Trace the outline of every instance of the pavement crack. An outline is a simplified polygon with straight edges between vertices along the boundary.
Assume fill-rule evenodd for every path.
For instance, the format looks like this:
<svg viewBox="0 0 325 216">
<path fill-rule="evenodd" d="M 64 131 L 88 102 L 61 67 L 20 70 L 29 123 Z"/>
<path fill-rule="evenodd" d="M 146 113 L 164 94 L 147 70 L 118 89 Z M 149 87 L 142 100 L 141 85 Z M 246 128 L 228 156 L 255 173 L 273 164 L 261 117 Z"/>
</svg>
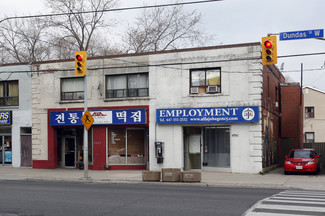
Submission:
<svg viewBox="0 0 325 216">
<path fill-rule="evenodd" d="M 114 215 L 117 213 L 114 213 L 120 209 L 122 209 L 129 206 L 136 205 L 145 200 L 147 199 L 145 198 L 140 198 L 142 199 L 138 199 L 125 203 L 122 204 L 112 208 L 104 213 L 100 215 L 97 216 L 107 216 Z"/>
</svg>

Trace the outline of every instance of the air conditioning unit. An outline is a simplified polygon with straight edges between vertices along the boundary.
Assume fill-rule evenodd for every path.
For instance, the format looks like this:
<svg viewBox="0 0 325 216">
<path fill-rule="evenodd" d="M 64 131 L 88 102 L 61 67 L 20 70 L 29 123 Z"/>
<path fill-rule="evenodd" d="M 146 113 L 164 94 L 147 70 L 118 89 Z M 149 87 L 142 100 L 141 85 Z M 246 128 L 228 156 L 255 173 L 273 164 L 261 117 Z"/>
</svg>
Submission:
<svg viewBox="0 0 325 216">
<path fill-rule="evenodd" d="M 219 92 L 220 88 L 219 90 L 220 87 L 216 86 L 208 86 L 206 90 L 207 93 L 214 93 Z"/>
<path fill-rule="evenodd" d="M 191 87 L 190 89 L 190 93 L 193 94 L 198 94 L 199 92 L 199 88 L 197 87 Z"/>
</svg>

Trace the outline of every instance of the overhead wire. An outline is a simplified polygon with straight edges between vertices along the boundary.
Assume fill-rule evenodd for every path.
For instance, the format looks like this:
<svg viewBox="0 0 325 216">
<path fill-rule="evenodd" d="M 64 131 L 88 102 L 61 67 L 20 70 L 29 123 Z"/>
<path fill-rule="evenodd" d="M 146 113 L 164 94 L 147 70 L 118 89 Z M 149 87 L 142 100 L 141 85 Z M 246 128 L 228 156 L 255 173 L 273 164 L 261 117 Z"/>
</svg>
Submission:
<svg viewBox="0 0 325 216">
<path fill-rule="evenodd" d="M 215 2 L 222 1 L 224 0 L 201 0 L 203 1 L 199 1 L 181 2 L 164 4 L 152 5 L 147 5 L 134 7 L 116 8 L 100 10 L 90 11 L 67 12 L 63 13 L 48 14 L 34 15 L 24 16 L 20 16 L 8 17 L 1 20 L 0 21 L 1 24 L 4 21 L 15 19 L 23 19 L 38 18 L 47 17 L 60 16 L 78 14 L 85 14 L 99 12 L 111 12 L 129 10 L 149 9 L 149 8 L 170 7 L 174 6 L 187 5 L 198 4 Z M 2 28 L 8 31 L 11 31 L 17 34 L 21 34 L 22 33 L 12 30 L 10 30 L 2 26 L 0 26 Z M 53 46 L 60 46 L 49 42 L 48 41 L 40 40 L 42 42 L 47 43 Z"/>
<path fill-rule="evenodd" d="M 117 8 L 107 9 L 95 11 L 88 11 L 70 12 L 64 13 L 46 14 L 40 15 L 20 16 L 8 17 L 1 20 L 0 19 L 0 23 L 7 20 L 16 19 L 24 19 L 35 18 L 48 17 L 68 15 L 79 14 L 84 14 L 98 12 L 109 12 L 129 10 L 133 10 L 153 8 L 164 7 L 177 6 L 184 5 L 197 4 L 215 2 L 222 1 L 224 0 L 204 0 L 202 1 L 181 2 L 175 3 L 163 4 L 153 5 L 149 5 L 133 7 Z M 137 62 L 132 62 L 116 58 L 112 58 L 111 60 L 120 61 L 125 61 L 123 62 L 138 64 L 137 66 L 125 66 L 103 67 L 89 68 L 88 70 L 114 69 L 130 68 L 135 67 L 165 67 L 179 65 L 190 64 L 213 63 L 229 61 L 253 60 L 259 60 L 260 58 L 249 59 L 241 58 L 237 59 L 219 60 L 212 61 L 194 62 L 171 63 L 161 64 L 145 65 L 141 65 Z M 325 52 L 321 52 L 319 53 L 299 54 L 280 56 L 277 57 L 279 58 L 296 57 L 314 55 L 321 55 L 325 54 Z M 33 72 L 39 72 L 60 71 L 72 71 L 75 69 L 45 69 L 43 70 L 32 71 Z M 26 73 L 26 72 L 30 73 L 31 71 L 4 71 L 0 71 L 0 73 Z M 298 71 L 282 71 L 282 73 L 293 72 L 300 72 Z M 303 71 L 316 70 L 322 70 L 320 69 L 306 69 Z M 170 69 L 176 69 L 175 67 Z M 41 42 L 46 42 L 45 40 Z"/>
<path fill-rule="evenodd" d="M 81 14 L 85 14 L 97 12 L 111 12 L 129 10 L 147 9 L 149 8 L 168 7 L 175 6 L 186 5 L 197 4 L 215 2 L 222 1 L 224 0 L 204 0 L 202 1 L 180 2 L 178 3 L 161 4 L 157 5 L 149 5 L 133 7 L 117 8 L 107 9 L 91 11 L 82 11 L 74 12 L 58 13 L 48 14 L 38 15 L 20 16 L 8 17 L 1 20 L 0 19 L 0 23 L 7 20 L 16 19 L 24 19 L 35 18 L 48 17 L 61 16 L 68 15 Z"/>
<path fill-rule="evenodd" d="M 170 67 L 171 66 L 185 65 L 194 64 L 198 64 L 219 63 L 225 62 L 240 61 L 248 61 L 261 60 L 261 57 L 238 58 L 230 59 L 208 60 L 210 61 L 200 61 L 178 62 L 167 63 L 151 64 L 147 64 L 139 62 L 125 60 L 123 59 L 117 58 L 111 57 L 113 58 L 108 58 L 106 59 L 117 61 L 121 61 L 127 63 L 134 64 L 136 65 L 127 65 L 115 66 L 95 67 L 91 67 L 86 69 L 89 70 L 102 70 L 123 69 L 131 68 L 150 67 L 168 67 L 171 69 L 176 69 L 180 70 L 180 68 Z M 34 71 L 26 71 L 22 70 L 14 71 L 0 71 L 0 75 L 2 73 L 24 73 L 29 72 L 27 73 L 39 72 L 37 73 L 44 72 L 69 71 L 74 71 L 74 68 L 66 69 L 62 69 L 59 68 L 55 69 L 45 69 Z M 324 68 L 316 68 L 312 69 L 304 69 L 304 71 L 309 71 L 324 70 Z M 300 72 L 300 70 L 293 70 L 289 71 L 281 71 L 281 73 L 298 72 Z M 300 56 L 305 55 L 307 55 L 305 54 L 300 54 Z M 312 55 L 314 54 L 306 54 L 308 55 Z M 277 57 L 281 59 L 281 56 Z M 289 57 L 289 54 L 288 56 L 285 57 Z"/>
<path fill-rule="evenodd" d="M 227 59 L 219 60 L 199 61 L 180 62 L 168 63 L 153 64 L 149 64 L 133 65 L 111 66 L 103 67 L 90 67 L 86 69 L 88 70 L 98 70 L 125 69 L 130 68 L 149 67 L 160 67 L 173 66 L 182 65 L 199 64 L 218 63 L 224 62 L 239 61 L 259 60 L 260 60 L 260 57 L 251 57 L 249 58 L 243 58 Z M 32 71 L 33 72 L 43 72 L 70 71 L 74 71 L 74 67 L 70 69 L 45 69 L 34 71 Z M 0 71 L 0 75 L 2 73 L 7 73 L 11 72 L 18 73 L 30 72 L 32 72 L 31 71 L 24 71 L 18 70 L 20 71 Z"/>
</svg>

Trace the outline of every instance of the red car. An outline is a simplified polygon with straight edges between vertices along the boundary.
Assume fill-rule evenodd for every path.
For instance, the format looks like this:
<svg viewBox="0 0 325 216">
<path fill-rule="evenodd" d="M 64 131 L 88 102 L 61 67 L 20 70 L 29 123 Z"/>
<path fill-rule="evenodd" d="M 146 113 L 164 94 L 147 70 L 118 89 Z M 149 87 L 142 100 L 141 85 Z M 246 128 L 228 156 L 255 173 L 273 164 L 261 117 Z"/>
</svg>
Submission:
<svg viewBox="0 0 325 216">
<path fill-rule="evenodd" d="M 289 174 L 292 172 L 310 172 L 314 174 L 318 174 L 320 170 L 320 160 L 319 162 L 320 155 L 317 155 L 316 151 L 313 149 L 292 149 L 286 157 L 285 155 L 284 170 L 284 174 Z"/>
</svg>

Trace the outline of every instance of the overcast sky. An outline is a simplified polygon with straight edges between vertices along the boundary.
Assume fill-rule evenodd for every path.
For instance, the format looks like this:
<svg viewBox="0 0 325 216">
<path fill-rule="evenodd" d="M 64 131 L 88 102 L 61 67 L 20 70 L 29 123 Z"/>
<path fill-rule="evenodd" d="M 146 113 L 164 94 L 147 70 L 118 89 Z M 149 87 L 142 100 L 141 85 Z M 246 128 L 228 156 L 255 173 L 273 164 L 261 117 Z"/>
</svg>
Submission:
<svg viewBox="0 0 325 216">
<path fill-rule="evenodd" d="M 320 29 L 324 29 L 325 25 L 325 0 L 223 0 L 225 1 L 191 5 L 185 7 L 189 9 L 195 9 L 203 15 L 203 19 L 207 32 L 215 35 L 214 45 L 227 44 L 235 44 L 249 42 L 260 42 L 262 37 L 270 33 L 275 33 L 306 30 Z M 325 91 L 325 55 L 314 55 L 316 56 L 288 58 L 279 58 L 277 66 L 280 68 L 283 62 L 284 66 L 283 74 L 292 81 L 300 82 L 300 76 L 301 62 L 305 68 L 303 86 L 312 86 Z M 300 40 L 282 41 L 278 39 L 278 56 L 283 56 L 293 54 L 300 54 L 325 52 L 325 40 L 307 39 Z M 5 16 L 41 14 L 43 5 L 42 0 L 0 0 L 0 20 Z M 166 3 L 166 0 L 121 0 L 122 4 L 118 7 L 125 7 L 142 6 L 145 2 L 148 6 L 156 3 Z M 134 16 L 135 12 L 120 12 L 117 16 L 122 17 L 127 17 Z M 180 0 L 183 2 L 195 1 L 193 0 Z M 296 70 L 299 72 L 291 72 Z"/>
</svg>

